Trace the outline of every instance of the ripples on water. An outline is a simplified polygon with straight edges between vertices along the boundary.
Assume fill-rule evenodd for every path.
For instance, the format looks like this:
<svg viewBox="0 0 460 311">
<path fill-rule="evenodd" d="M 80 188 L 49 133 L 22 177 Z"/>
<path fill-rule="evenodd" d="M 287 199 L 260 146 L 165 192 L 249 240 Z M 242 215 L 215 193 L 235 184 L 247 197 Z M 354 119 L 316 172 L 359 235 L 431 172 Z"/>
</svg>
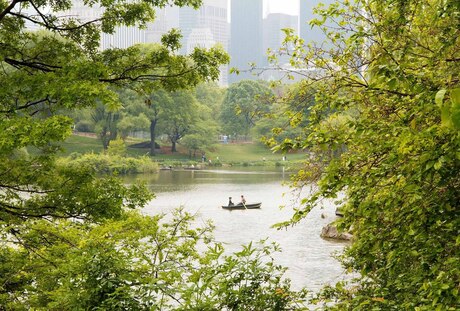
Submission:
<svg viewBox="0 0 460 311">
<path fill-rule="evenodd" d="M 329 283 L 334 283 L 344 277 L 340 264 L 331 255 L 342 250 L 346 244 L 322 239 L 320 235 L 322 227 L 335 219 L 335 208 L 331 202 L 325 202 L 323 206 L 314 209 L 296 226 L 281 230 L 270 228 L 273 224 L 289 219 L 292 214 L 292 207 L 298 207 L 298 199 L 282 182 L 289 178 L 285 173 L 263 170 L 245 170 L 241 168 L 233 170 L 186 171 L 162 171 L 157 175 L 143 176 L 157 197 L 144 208 L 144 213 L 152 215 L 163 212 L 168 212 L 182 205 L 189 212 L 198 214 L 198 221 L 212 220 L 216 227 L 214 234 L 217 240 L 224 243 L 228 252 L 238 251 L 243 244 L 267 238 L 280 244 L 283 252 L 276 255 L 277 263 L 289 267 L 286 276 L 292 280 L 293 287 L 298 289 L 305 286 L 311 290 L 316 290 Z M 261 210 L 240 210 L 230 211 L 220 208 L 228 203 L 228 197 L 233 197 L 233 202 L 237 203 L 242 193 L 248 202 L 262 202 Z M 280 209 L 282 205 L 287 207 Z"/>
</svg>

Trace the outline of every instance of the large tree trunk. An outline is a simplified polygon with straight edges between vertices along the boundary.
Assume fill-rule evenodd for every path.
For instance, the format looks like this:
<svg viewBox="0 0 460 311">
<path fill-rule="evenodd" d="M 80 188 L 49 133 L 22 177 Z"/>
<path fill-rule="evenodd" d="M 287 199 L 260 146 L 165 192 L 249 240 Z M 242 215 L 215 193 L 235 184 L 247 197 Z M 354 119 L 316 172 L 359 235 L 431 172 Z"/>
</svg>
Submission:
<svg viewBox="0 0 460 311">
<path fill-rule="evenodd" d="M 176 141 L 174 140 L 170 142 L 172 143 L 171 147 L 171 152 L 177 152 L 176 145 Z"/>
<path fill-rule="evenodd" d="M 103 149 L 104 151 L 108 150 L 108 148 L 110 140 L 105 136 L 103 137 L 102 138 Z"/>
<path fill-rule="evenodd" d="M 156 135 L 155 130 L 157 121 L 155 120 L 151 120 L 150 127 L 150 155 L 153 156 L 155 155 L 155 141 Z"/>
<path fill-rule="evenodd" d="M 108 149 L 109 141 L 110 143 L 110 138 L 108 136 L 107 130 L 104 126 L 99 134 L 99 136 L 101 140 L 103 146 L 103 150 L 106 151 Z"/>
</svg>

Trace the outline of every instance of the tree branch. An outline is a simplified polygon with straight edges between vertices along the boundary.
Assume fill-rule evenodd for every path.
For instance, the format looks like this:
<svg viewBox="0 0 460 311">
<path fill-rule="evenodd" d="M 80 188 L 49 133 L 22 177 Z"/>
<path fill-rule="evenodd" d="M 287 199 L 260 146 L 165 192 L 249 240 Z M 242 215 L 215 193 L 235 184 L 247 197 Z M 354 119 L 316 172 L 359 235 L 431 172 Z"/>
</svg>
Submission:
<svg viewBox="0 0 460 311">
<path fill-rule="evenodd" d="M 21 61 L 7 57 L 3 59 L 5 62 L 18 69 L 21 69 L 21 67 L 27 67 L 36 69 L 40 70 L 44 72 L 54 72 L 56 68 L 57 69 L 61 69 L 63 67 L 59 66 L 55 66 L 39 62 L 35 62 Z"/>
<path fill-rule="evenodd" d="M 0 113 L 12 113 L 18 110 L 23 110 L 42 103 L 47 102 L 52 103 L 48 96 L 46 98 L 31 102 L 29 102 L 25 104 L 20 106 L 16 105 L 17 106 L 8 110 L 1 110 Z"/>
<path fill-rule="evenodd" d="M 33 23 L 47 28 L 48 29 L 58 31 L 72 31 L 80 29 L 92 24 L 94 24 L 102 21 L 105 18 L 100 18 L 89 21 L 81 24 L 74 27 L 62 27 L 54 25 L 49 23 L 44 15 L 37 11 L 42 19 L 43 19 L 43 22 L 41 22 L 28 16 L 13 12 L 10 12 L 11 15 L 27 20 Z"/>
<path fill-rule="evenodd" d="M 23 2 L 27 2 L 29 0 L 13 0 L 10 4 L 10 5 L 5 8 L 0 14 L 0 21 L 2 21 L 4 17 L 8 14 L 10 14 L 12 9 L 14 8 L 16 4 Z"/>
<path fill-rule="evenodd" d="M 117 77 L 104 79 L 99 79 L 100 82 L 116 82 L 124 80 L 134 81 L 149 80 L 159 80 L 171 78 L 179 77 L 194 71 L 198 67 L 195 67 L 190 69 L 179 73 L 168 75 L 162 75 L 148 74 L 133 76 L 128 76 L 122 75 Z"/>
</svg>

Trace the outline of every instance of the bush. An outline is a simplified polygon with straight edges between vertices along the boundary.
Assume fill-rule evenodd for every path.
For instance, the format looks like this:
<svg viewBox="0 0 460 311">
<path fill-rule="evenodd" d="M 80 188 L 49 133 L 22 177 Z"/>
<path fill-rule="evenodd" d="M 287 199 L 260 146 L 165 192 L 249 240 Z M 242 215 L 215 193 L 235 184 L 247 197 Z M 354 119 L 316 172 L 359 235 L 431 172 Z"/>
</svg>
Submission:
<svg viewBox="0 0 460 311">
<path fill-rule="evenodd" d="M 126 145 L 124 141 L 120 138 L 116 138 L 118 139 L 112 140 L 110 141 L 107 152 L 111 155 L 115 155 L 122 156 L 126 155 Z"/>
<path fill-rule="evenodd" d="M 103 174 L 119 174 L 123 175 L 141 173 L 153 173 L 158 171 L 158 164 L 147 156 L 145 156 L 138 158 L 123 157 L 118 155 L 102 154 L 96 154 L 92 153 L 88 154 L 80 155 L 74 153 L 69 157 L 59 159 L 59 164 L 73 167 L 90 166 L 96 173 Z"/>
</svg>

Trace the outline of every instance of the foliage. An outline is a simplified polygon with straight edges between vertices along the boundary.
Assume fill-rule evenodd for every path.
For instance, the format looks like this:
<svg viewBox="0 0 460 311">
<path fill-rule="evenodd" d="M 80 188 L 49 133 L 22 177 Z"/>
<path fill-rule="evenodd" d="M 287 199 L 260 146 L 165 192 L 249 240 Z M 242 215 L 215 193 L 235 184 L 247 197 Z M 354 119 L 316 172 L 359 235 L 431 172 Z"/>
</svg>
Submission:
<svg viewBox="0 0 460 311">
<path fill-rule="evenodd" d="M 121 112 L 122 117 L 120 121 L 118 122 L 117 127 L 119 134 L 124 140 L 135 132 L 140 131 L 147 131 L 149 127 L 150 121 L 147 116 L 144 108 L 145 104 L 139 96 L 135 92 L 127 88 L 123 88 L 116 91 L 119 95 L 123 108 Z"/>
<path fill-rule="evenodd" d="M 111 141 L 108 147 L 107 153 L 110 155 L 125 156 L 126 154 L 126 147 L 125 143 L 122 138 L 118 138 L 116 139 Z"/>
<path fill-rule="evenodd" d="M 189 91 L 179 91 L 171 94 L 171 100 L 170 104 L 164 107 L 164 112 L 167 116 L 167 120 L 164 120 L 163 126 L 165 134 L 167 134 L 168 138 L 171 143 L 171 152 L 177 152 L 176 145 L 186 134 L 190 133 L 194 123 L 195 123 L 198 118 L 198 111 L 199 105 L 193 93 Z"/>
<path fill-rule="evenodd" d="M 316 91 L 315 104 L 309 108 L 309 124 L 300 138 L 280 145 L 280 149 L 300 148 L 309 150 L 311 156 L 304 169 L 300 170 L 294 180 L 294 185 L 301 186 L 316 181 L 311 197 L 305 198 L 303 206 L 297 210 L 289 223 L 296 223 L 324 198 L 334 198 L 343 192 L 347 195 L 341 207 L 345 214 L 340 226 L 343 230 L 353 230 L 354 241 L 344 255 L 343 263 L 346 268 L 360 275 L 352 282 L 325 289 L 318 298 L 326 309 L 341 310 L 458 310 L 460 306 L 460 255 L 459 251 L 460 209 L 460 133 L 458 124 L 460 57 L 460 2 L 452 0 L 386 0 L 346 1 L 317 9 L 319 18 L 310 22 L 314 26 L 333 25 L 332 29 L 324 26 L 332 48 L 326 51 L 319 46 L 304 47 L 302 40 L 289 33 L 285 40 L 293 45 L 291 64 L 297 67 L 307 67 L 305 86 Z"/>
<path fill-rule="evenodd" d="M 305 86 L 305 80 L 301 82 L 287 86 L 283 92 L 276 100 L 270 108 L 270 111 L 263 116 L 257 123 L 252 130 L 253 135 L 260 139 L 269 146 L 273 147 L 282 143 L 285 145 L 295 140 L 303 135 L 303 129 L 308 125 L 309 111 L 310 107 L 314 105 L 314 91 L 310 88 Z"/>
<path fill-rule="evenodd" d="M 138 115 L 132 115 L 127 113 L 123 113 L 122 119 L 118 122 L 117 126 L 118 132 L 122 139 L 126 140 L 131 133 L 132 136 L 132 133 L 145 130 L 149 128 L 149 120 L 143 112 Z"/>
<path fill-rule="evenodd" d="M 215 83 L 203 83 L 196 86 L 195 92 L 195 96 L 198 101 L 202 104 L 210 109 L 213 113 L 213 118 L 214 120 L 216 115 L 220 115 L 220 111 L 222 104 L 226 91 L 226 89 L 220 87 Z"/>
<path fill-rule="evenodd" d="M 95 108 L 92 113 L 92 118 L 94 123 L 95 131 L 102 143 L 103 149 L 106 150 L 108 149 L 110 142 L 116 138 L 118 134 L 118 123 L 121 117 L 120 111 L 112 111 L 102 104 L 100 102 Z"/>
<path fill-rule="evenodd" d="M 269 111 L 273 94 L 267 84 L 262 81 L 243 80 L 239 82 L 232 84 L 227 91 L 222 105 L 222 109 L 220 117 L 222 123 L 223 131 L 229 135 L 242 135 L 247 136 L 250 130 L 263 115 Z"/>
<path fill-rule="evenodd" d="M 119 179 L 109 176 L 100 178 L 86 165 L 70 166 L 56 165 L 55 158 L 60 149 L 58 145 L 70 136 L 75 122 L 68 116 L 73 110 L 100 105 L 105 111 L 98 120 L 113 121 L 121 106 L 116 89 L 134 83 L 155 82 L 157 86 L 170 91 L 193 86 L 203 81 L 218 79 L 220 65 L 228 62 L 228 55 L 219 47 L 206 50 L 197 48 L 189 55 L 176 55 L 180 36 L 175 30 L 165 35 L 159 48 L 147 51 L 140 46 L 102 51 L 98 49 L 101 32 L 112 33 L 117 25 L 141 26 L 154 20 L 155 5 L 161 7 L 169 4 L 199 6 L 200 0 L 118 1 L 91 1 L 82 3 L 88 7 L 101 8 L 102 17 L 85 22 L 64 12 L 75 4 L 71 1 L 0 1 L 0 86 L 0 189 L 1 281 L 0 293 L 1 305 L 13 309 L 90 309 L 136 309 L 139 304 L 137 300 L 130 299 L 127 283 L 136 289 L 136 285 L 126 280 L 123 287 L 118 283 L 117 272 L 129 279 L 128 267 L 104 247 L 120 251 L 120 245 L 103 235 L 92 241 L 82 239 L 100 228 L 95 224 L 123 218 L 126 210 L 144 206 L 152 197 L 146 187 L 139 185 L 125 186 Z M 101 136 L 111 135 L 116 131 L 105 122 L 99 125 Z M 35 32 L 25 28 L 27 22 L 43 29 Z M 20 152 L 27 147 L 30 153 Z M 114 117 L 104 118 L 110 113 Z M 123 232 L 127 238 L 130 232 Z"/>
<path fill-rule="evenodd" d="M 92 122 L 88 120 L 81 120 L 75 123 L 75 130 L 79 132 L 95 132 L 95 130 L 94 126 Z"/>
<path fill-rule="evenodd" d="M 213 118 L 214 112 L 213 108 L 209 106 L 202 104 L 200 101 L 196 107 L 197 118 L 195 122 L 190 126 L 190 130 L 181 140 L 181 144 L 189 149 L 189 153 L 195 157 L 198 150 L 204 152 L 211 149 L 216 146 L 217 139 L 219 132 L 219 127 L 216 120 Z"/>
<path fill-rule="evenodd" d="M 196 152 L 201 149 L 204 153 L 204 150 L 208 147 L 208 143 L 210 142 L 213 137 L 212 136 L 210 137 L 197 132 L 197 133 L 187 135 L 183 138 L 181 142 L 182 144 L 183 145 L 189 149 L 189 156 L 195 158 L 196 156 Z"/>
<path fill-rule="evenodd" d="M 19 244 L 14 246 L 3 243 L 0 248 L 1 272 L 0 303 L 8 309 L 85 310 L 284 310 L 293 308 L 300 309 L 306 292 L 294 292 L 289 289 L 289 282 L 280 279 L 285 269 L 274 264 L 271 255 L 279 249 L 274 246 L 264 243 L 257 247 L 249 245 L 233 255 L 224 256 L 222 246 L 212 240 L 210 224 L 199 226 L 193 223 L 194 217 L 179 209 L 168 220 L 163 216 L 142 216 L 134 212 L 126 213 L 118 220 L 107 220 L 98 225 L 93 225 L 65 220 L 51 224 L 44 220 L 39 221 L 21 229 L 17 234 Z"/>
<path fill-rule="evenodd" d="M 87 153 L 89 154 L 78 155 L 74 155 L 70 157 L 58 159 L 58 163 L 75 169 L 86 167 L 90 170 L 100 174 L 120 174 L 153 173 L 158 171 L 158 164 L 149 157 L 145 156 L 137 158 L 131 157 L 124 157 L 119 154 L 113 153 L 101 154 Z"/>
<path fill-rule="evenodd" d="M 2 229 L 9 224 L 10 217 L 26 221 L 30 217 L 65 216 L 66 205 L 59 202 L 76 201 L 69 206 L 71 216 L 86 218 L 91 212 L 82 196 L 80 182 L 85 181 L 88 186 L 105 182 L 101 180 L 93 180 L 84 172 L 69 173 L 54 166 L 54 155 L 60 149 L 55 145 L 70 135 L 73 122 L 63 111 L 92 107 L 98 103 L 108 113 L 114 114 L 120 106 L 116 88 L 137 82 L 153 81 L 160 87 L 170 90 L 190 87 L 204 81 L 217 79 L 220 65 L 228 61 L 228 55 L 219 48 L 195 49 L 192 54 L 185 56 L 175 54 L 180 37 L 175 30 L 165 36 L 160 47 L 146 51 L 140 46 L 134 46 L 126 49 L 98 50 L 101 31 L 111 34 L 118 25 L 142 25 L 154 18 L 154 5 L 163 6 L 169 4 L 166 0 L 150 2 L 146 1 L 94 1 L 84 4 L 90 7 L 99 6 L 103 11 L 101 19 L 82 22 L 75 17 L 61 14 L 72 6 L 71 1 L 33 3 L 26 1 L 0 2 L 0 37 L 2 69 L 0 76 L 0 173 L 2 180 L 0 184 L 0 206 L 2 215 L 0 225 Z M 96 204 L 114 204 L 106 210 L 123 208 L 123 199 L 115 202 L 104 201 L 106 197 L 123 195 L 127 190 L 121 190 L 116 194 L 111 192 L 119 189 L 121 183 L 110 180 L 113 185 L 104 185 L 99 188 L 109 191 L 100 197 L 94 191 L 86 193 L 87 201 Z M 38 151 L 29 157 L 12 157 L 15 151 L 27 147 Z M 174 0 L 174 4 L 198 7 L 201 2 L 196 0 Z M 37 32 L 28 31 L 25 27 L 25 20 L 44 29 Z M 114 134 L 112 128 L 102 123 L 100 132 Z"/>
</svg>

